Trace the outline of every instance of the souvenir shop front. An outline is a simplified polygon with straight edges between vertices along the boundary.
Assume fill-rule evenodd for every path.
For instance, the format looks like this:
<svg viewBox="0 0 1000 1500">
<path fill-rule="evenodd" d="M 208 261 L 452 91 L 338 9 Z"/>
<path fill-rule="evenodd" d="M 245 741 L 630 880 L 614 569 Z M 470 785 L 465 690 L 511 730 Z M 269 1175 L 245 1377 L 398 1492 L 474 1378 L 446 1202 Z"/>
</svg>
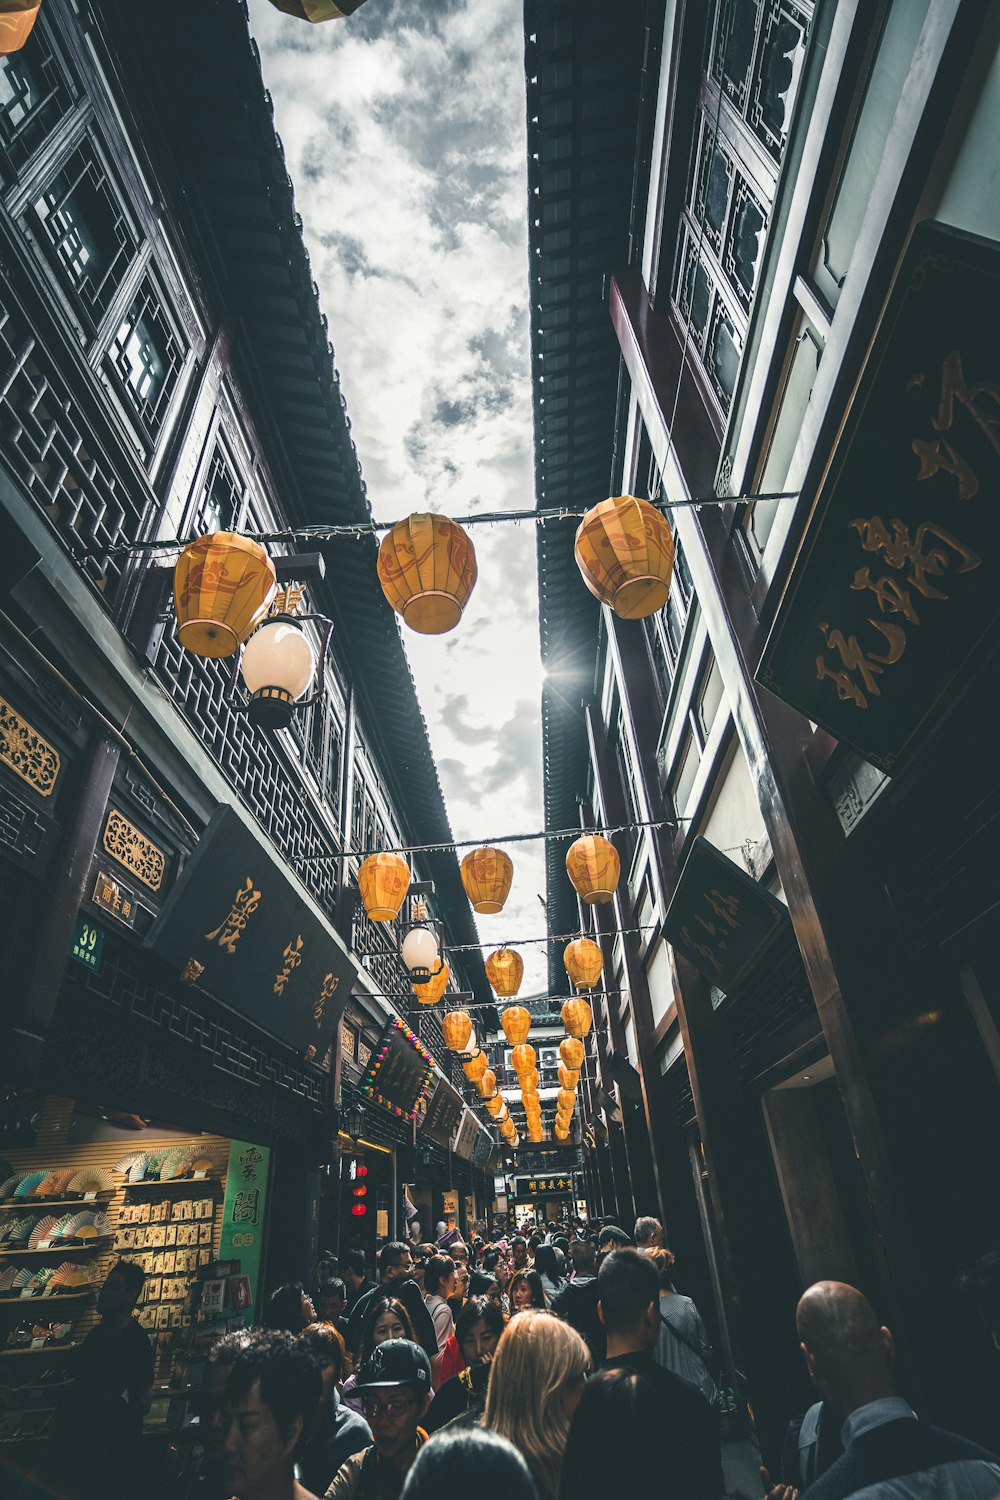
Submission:
<svg viewBox="0 0 1000 1500">
<path fill-rule="evenodd" d="M 121 1259 L 140 1264 L 146 1276 L 136 1314 L 154 1349 L 154 1396 L 146 1427 L 150 1440 L 168 1444 L 191 1418 L 191 1399 L 208 1349 L 221 1333 L 255 1322 L 262 1300 L 272 1158 L 270 1146 L 206 1131 L 194 1132 L 136 1113 L 96 1106 L 55 1094 L 8 1097 L 0 1156 L 0 1381 L 4 1390 L 0 1434 L 4 1457 L 15 1470 L 28 1470 L 44 1444 L 62 1395 L 72 1380 L 73 1354 L 97 1320 L 96 1299 L 108 1271 Z"/>
</svg>

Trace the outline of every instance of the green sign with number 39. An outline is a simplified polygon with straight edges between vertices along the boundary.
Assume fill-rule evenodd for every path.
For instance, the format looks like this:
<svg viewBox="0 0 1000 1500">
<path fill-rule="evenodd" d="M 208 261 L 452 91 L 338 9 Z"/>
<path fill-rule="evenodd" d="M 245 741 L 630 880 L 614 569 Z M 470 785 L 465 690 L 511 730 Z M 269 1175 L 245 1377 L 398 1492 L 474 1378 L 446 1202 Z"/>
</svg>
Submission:
<svg viewBox="0 0 1000 1500">
<path fill-rule="evenodd" d="M 89 969 L 99 973 L 102 959 L 104 931 L 86 917 L 78 916 L 72 936 L 69 952 L 72 957 Z"/>
</svg>

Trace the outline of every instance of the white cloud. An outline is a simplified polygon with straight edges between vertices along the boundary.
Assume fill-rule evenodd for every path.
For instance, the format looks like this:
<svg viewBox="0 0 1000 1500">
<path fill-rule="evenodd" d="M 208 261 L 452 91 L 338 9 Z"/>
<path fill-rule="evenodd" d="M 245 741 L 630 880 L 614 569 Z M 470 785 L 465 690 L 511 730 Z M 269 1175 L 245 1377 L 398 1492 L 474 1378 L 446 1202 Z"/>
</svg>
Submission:
<svg viewBox="0 0 1000 1500">
<path fill-rule="evenodd" d="M 527 278 L 523 44 L 520 0 L 370 0 L 349 20 L 314 27 L 279 13 L 264 0 L 250 0 L 250 14 L 330 331 L 374 513 L 390 520 L 422 507 L 453 514 L 530 507 L 533 497 Z M 479 581 L 460 627 L 446 639 L 404 636 L 457 839 L 482 838 L 543 827 L 535 538 L 532 525 L 474 529 Z M 490 943 L 543 934 L 544 848 L 537 843 L 510 845 L 516 880 L 504 914 L 479 919 L 481 935 Z M 545 948 L 526 947 L 525 992 L 545 989 Z"/>
</svg>

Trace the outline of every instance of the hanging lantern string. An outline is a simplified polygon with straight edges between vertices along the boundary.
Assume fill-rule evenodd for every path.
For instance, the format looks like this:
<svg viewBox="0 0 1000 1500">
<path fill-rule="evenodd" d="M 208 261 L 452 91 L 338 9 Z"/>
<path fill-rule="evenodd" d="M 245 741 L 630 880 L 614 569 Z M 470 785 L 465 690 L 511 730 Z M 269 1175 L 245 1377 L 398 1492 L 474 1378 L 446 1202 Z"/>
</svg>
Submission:
<svg viewBox="0 0 1000 1500">
<path fill-rule="evenodd" d="M 517 939 L 503 945 L 508 948 L 547 943 L 567 942 L 581 938 L 581 931 L 565 934 Z M 482 951 L 496 946 L 495 941 L 487 943 L 470 943 L 460 944 L 446 943 L 446 952 Z M 603 936 L 616 937 L 620 935 L 630 935 L 659 930 L 657 924 L 614 929 L 612 933 L 601 934 Z M 385 950 L 374 950 L 368 953 L 363 953 L 361 957 L 386 957 Z M 446 992 L 443 997 L 443 1001 L 447 1001 L 449 997 Z M 516 1003 L 512 998 L 508 1003 Z M 503 1004 L 503 1000 L 495 1003 Z"/>
<path fill-rule="evenodd" d="M 242 538 L 265 545 L 338 540 L 342 538 L 364 539 L 391 531 L 398 521 L 372 521 L 367 522 L 307 526 L 270 531 L 240 532 Z M 581 519 L 589 508 L 558 507 L 542 509 L 484 511 L 448 518 L 463 527 L 509 523 L 533 522 L 539 525 L 562 520 Z M 678 508 L 696 508 L 709 505 L 748 504 L 752 502 L 779 501 L 800 498 L 799 490 L 720 497 L 714 494 L 678 499 L 658 499 L 647 502 L 666 513 Z M 112 559 L 118 556 L 183 550 L 193 539 L 188 536 L 117 543 L 104 549 L 95 549 L 86 555 L 92 559 Z"/>
<path fill-rule="evenodd" d="M 391 845 L 392 852 L 402 854 L 444 852 L 487 845 L 491 846 L 547 840 L 574 839 L 591 834 L 605 836 L 645 828 L 673 828 L 691 819 L 669 819 L 639 820 L 592 830 L 583 829 L 579 826 L 557 830 L 542 830 L 536 832 L 408 845 Z M 345 858 L 365 858 L 388 851 L 384 846 L 368 849 L 348 849 L 338 854 L 327 853 L 295 856 L 290 862 L 297 865 L 324 862 Z"/>
</svg>

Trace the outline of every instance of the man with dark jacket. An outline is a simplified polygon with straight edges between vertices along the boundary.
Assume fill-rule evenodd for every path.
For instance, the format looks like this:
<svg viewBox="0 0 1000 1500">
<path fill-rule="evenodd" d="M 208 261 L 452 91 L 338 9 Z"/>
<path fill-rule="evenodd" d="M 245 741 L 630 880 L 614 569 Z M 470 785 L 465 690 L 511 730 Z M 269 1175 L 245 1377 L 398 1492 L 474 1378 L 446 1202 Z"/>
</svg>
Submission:
<svg viewBox="0 0 1000 1500">
<path fill-rule="evenodd" d="M 301 1480 L 306 1490 L 317 1496 L 324 1495 L 334 1476 L 347 1459 L 370 1445 L 373 1437 L 368 1423 L 340 1400 L 337 1387 L 343 1376 L 343 1345 L 334 1324 L 317 1323 L 309 1326 L 300 1336 L 301 1342 L 312 1352 L 320 1368 L 322 1391 L 317 1418 L 299 1458 Z"/>
<path fill-rule="evenodd" d="M 808 1289 L 798 1303 L 796 1323 L 811 1379 L 827 1405 L 846 1415 L 842 1431 L 845 1453 L 808 1487 L 808 1500 L 841 1500 L 863 1490 L 866 1500 L 912 1500 L 961 1494 L 964 1500 L 993 1500 L 1000 1492 L 1000 1458 L 964 1438 L 922 1422 L 904 1400 L 895 1394 L 892 1370 L 895 1352 L 891 1331 L 880 1326 L 871 1305 L 857 1288 L 838 1282 L 818 1282 Z"/>
<path fill-rule="evenodd" d="M 325 1493 L 325 1500 L 399 1500 L 406 1478 L 428 1435 L 421 1424 L 431 1398 L 431 1365 L 424 1349 L 405 1339 L 390 1339 L 377 1346 L 359 1373 L 358 1387 L 373 1434 L 373 1445 L 353 1455 L 339 1469 Z"/>
<path fill-rule="evenodd" d="M 573 1278 L 562 1286 L 552 1299 L 551 1310 L 566 1321 L 583 1337 L 589 1348 L 594 1368 L 598 1368 L 605 1358 L 606 1334 L 598 1310 L 598 1293 L 596 1249 L 592 1242 L 576 1238 L 570 1243 L 569 1252 L 573 1267 Z"/>
<path fill-rule="evenodd" d="M 610 1252 L 601 1262 L 597 1280 L 600 1315 L 606 1331 L 607 1355 L 595 1381 L 603 1381 L 607 1372 L 624 1370 L 642 1378 L 644 1385 L 653 1389 L 658 1419 L 653 1426 L 662 1456 L 662 1495 L 675 1500 L 717 1500 L 723 1489 L 718 1414 L 696 1387 L 656 1363 L 652 1353 L 659 1333 L 659 1276 L 649 1257 L 631 1247 Z M 607 1432 L 607 1442 L 615 1444 L 615 1431 Z"/>
<path fill-rule="evenodd" d="M 434 1323 L 418 1285 L 412 1278 L 413 1262 L 410 1246 L 403 1242 L 391 1240 L 383 1246 L 378 1258 L 379 1284 L 356 1303 L 349 1318 L 347 1343 L 351 1353 L 356 1355 L 359 1348 L 366 1314 L 375 1299 L 388 1293 L 401 1301 L 409 1313 L 416 1341 L 424 1348 L 430 1358 L 434 1359 L 439 1351 Z"/>
</svg>

